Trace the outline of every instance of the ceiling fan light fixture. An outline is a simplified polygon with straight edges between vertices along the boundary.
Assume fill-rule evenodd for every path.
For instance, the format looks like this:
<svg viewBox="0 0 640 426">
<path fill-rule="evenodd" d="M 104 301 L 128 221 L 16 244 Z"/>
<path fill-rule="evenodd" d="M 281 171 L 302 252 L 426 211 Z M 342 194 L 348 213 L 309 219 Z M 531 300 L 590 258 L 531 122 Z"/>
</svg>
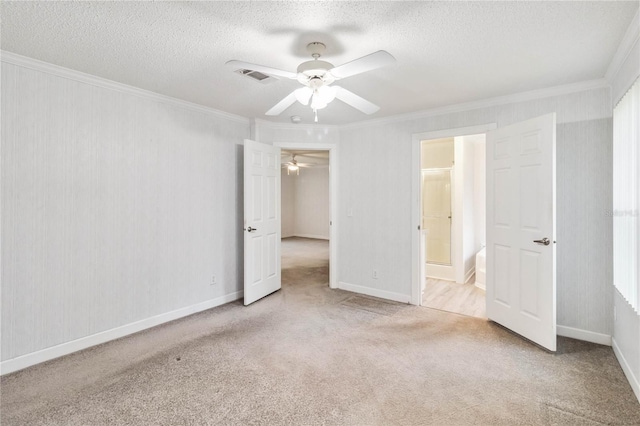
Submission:
<svg viewBox="0 0 640 426">
<path fill-rule="evenodd" d="M 310 99 L 313 93 L 313 92 L 310 88 L 306 87 L 301 87 L 303 88 L 296 89 L 294 92 L 297 101 L 304 105 L 308 105 Z"/>
<path fill-rule="evenodd" d="M 323 86 L 319 88 L 318 88 L 316 92 L 318 96 L 323 103 L 328 104 L 332 102 L 336 97 L 336 94 L 337 90 L 335 87 L 327 86 Z"/>
<path fill-rule="evenodd" d="M 287 166 L 287 175 L 288 175 L 292 172 L 296 172 L 297 175 L 299 175 L 299 166 L 295 164 L 291 164 Z"/>
<path fill-rule="evenodd" d="M 327 103 L 316 93 L 314 93 L 311 101 L 311 105 L 310 105 L 313 110 L 324 109 L 327 105 Z"/>
</svg>

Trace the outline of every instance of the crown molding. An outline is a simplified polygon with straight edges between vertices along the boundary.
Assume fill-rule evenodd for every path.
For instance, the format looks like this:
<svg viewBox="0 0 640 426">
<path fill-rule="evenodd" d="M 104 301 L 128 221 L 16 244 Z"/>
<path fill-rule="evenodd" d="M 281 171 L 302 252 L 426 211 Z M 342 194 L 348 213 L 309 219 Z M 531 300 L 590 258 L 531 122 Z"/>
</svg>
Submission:
<svg viewBox="0 0 640 426">
<path fill-rule="evenodd" d="M 339 130 L 341 126 L 339 125 L 325 124 L 321 124 L 299 123 L 298 124 L 281 122 L 274 122 L 267 120 L 255 118 L 254 120 L 256 125 L 267 127 L 273 129 L 285 129 L 289 130 L 291 129 L 314 130 L 328 129 L 333 130 Z"/>
<path fill-rule="evenodd" d="M 18 66 L 88 84 L 103 88 L 117 91 L 176 106 L 226 119 L 247 125 L 251 124 L 248 118 L 193 103 L 139 88 L 92 75 L 20 55 L 8 51 L 0 50 L 0 61 Z"/>
<path fill-rule="evenodd" d="M 294 124 L 270 121 L 262 119 L 251 119 L 156 93 L 52 64 L 6 51 L 0 50 L 0 60 L 4 62 L 101 87 L 119 91 L 150 99 L 217 116 L 248 125 L 253 121 L 256 125 L 274 129 L 292 129 L 317 131 L 323 129 L 338 130 L 388 124 L 490 107 L 545 98 L 578 92 L 603 88 L 610 88 L 609 80 L 604 78 L 565 85 L 524 92 L 465 103 L 451 105 L 403 114 L 355 122 L 342 125 L 322 124 Z M 627 43 L 633 47 L 633 39 Z M 634 19 L 637 26 L 638 13 Z"/>
<path fill-rule="evenodd" d="M 633 50 L 633 46 L 640 41 L 640 10 L 639 8 L 626 31 L 620 44 L 605 74 L 605 78 L 608 82 L 612 83 L 615 77 Z"/>
<path fill-rule="evenodd" d="M 404 114 L 356 122 L 340 126 L 341 129 L 359 128 L 365 126 L 383 125 L 454 113 L 465 112 L 471 110 L 491 107 L 546 98 L 602 88 L 610 89 L 610 84 L 605 78 L 586 81 L 529 91 L 464 103 L 456 104 L 440 107 Z"/>
</svg>

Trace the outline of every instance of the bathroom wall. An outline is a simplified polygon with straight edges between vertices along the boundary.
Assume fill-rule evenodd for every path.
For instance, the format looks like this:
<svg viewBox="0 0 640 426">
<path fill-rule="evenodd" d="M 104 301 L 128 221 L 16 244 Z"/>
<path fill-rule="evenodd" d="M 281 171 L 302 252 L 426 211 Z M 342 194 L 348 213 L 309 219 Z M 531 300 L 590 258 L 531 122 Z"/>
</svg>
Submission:
<svg viewBox="0 0 640 426">
<path fill-rule="evenodd" d="M 454 160 L 454 138 L 445 138 L 441 139 L 427 140 L 422 141 L 421 159 L 422 169 L 441 168 L 449 168 L 453 166 Z"/>
<path fill-rule="evenodd" d="M 473 140 L 474 152 L 473 160 L 474 164 L 474 181 L 473 199 L 474 211 L 474 245 L 479 249 L 486 246 L 486 137 L 480 137 Z"/>
<path fill-rule="evenodd" d="M 475 255 L 479 249 L 475 243 L 476 239 L 475 220 L 478 207 L 474 204 L 475 176 L 475 148 L 473 136 L 455 137 L 455 177 L 454 181 L 455 201 L 454 236 L 456 240 L 454 244 L 456 248 L 456 282 L 461 283 L 467 282 L 471 277 L 475 268 Z"/>
<path fill-rule="evenodd" d="M 484 164 L 478 164 L 480 160 L 484 160 L 484 146 L 485 134 L 455 137 L 454 198 L 454 215 L 452 223 L 452 234 L 454 239 L 454 262 L 456 266 L 455 281 L 459 283 L 467 282 L 472 278 L 475 267 L 475 256 L 482 246 L 481 242 L 485 237 L 486 223 L 485 184 Z"/>
</svg>

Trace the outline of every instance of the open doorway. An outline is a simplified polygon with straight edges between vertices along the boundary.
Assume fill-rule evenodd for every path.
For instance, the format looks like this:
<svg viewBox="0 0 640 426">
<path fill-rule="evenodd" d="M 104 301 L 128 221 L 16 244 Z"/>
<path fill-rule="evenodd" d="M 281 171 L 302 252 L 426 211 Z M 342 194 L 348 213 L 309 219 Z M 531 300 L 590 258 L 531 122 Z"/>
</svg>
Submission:
<svg viewBox="0 0 640 426">
<path fill-rule="evenodd" d="M 486 243 L 486 206 L 485 202 L 486 184 L 486 133 L 496 128 L 495 123 L 415 134 L 412 138 L 412 192 L 413 196 L 412 219 L 418 230 L 413 236 L 412 243 L 413 258 L 411 303 L 462 314 L 486 318 L 486 297 L 483 283 L 486 272 L 486 264 L 482 260 L 482 248 Z"/>
<path fill-rule="evenodd" d="M 424 250 L 424 284 L 420 301 L 423 306 L 482 318 L 486 317 L 485 285 L 486 207 L 485 134 L 421 140 L 421 225 Z"/>
<path fill-rule="evenodd" d="M 281 152 L 281 193 L 282 241 L 281 264 L 283 285 L 307 286 L 330 285 L 331 203 L 330 150 L 311 150 L 283 148 Z"/>
</svg>

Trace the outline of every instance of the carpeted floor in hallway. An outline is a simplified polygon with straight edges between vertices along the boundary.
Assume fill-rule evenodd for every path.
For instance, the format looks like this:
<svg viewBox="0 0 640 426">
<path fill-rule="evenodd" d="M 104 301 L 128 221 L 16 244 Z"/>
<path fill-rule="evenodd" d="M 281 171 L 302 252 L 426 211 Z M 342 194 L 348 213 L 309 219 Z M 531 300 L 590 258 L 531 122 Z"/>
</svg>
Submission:
<svg viewBox="0 0 640 426">
<path fill-rule="evenodd" d="M 488 321 L 425 308 L 396 303 L 328 288 L 328 242 L 295 238 L 283 241 L 283 289 L 245 308 L 239 301 L 2 377 L 1 379 L 1 425 L 320 425 L 640 425 L 640 407 L 610 348 L 559 337 L 559 352 L 550 354 Z"/>
</svg>

